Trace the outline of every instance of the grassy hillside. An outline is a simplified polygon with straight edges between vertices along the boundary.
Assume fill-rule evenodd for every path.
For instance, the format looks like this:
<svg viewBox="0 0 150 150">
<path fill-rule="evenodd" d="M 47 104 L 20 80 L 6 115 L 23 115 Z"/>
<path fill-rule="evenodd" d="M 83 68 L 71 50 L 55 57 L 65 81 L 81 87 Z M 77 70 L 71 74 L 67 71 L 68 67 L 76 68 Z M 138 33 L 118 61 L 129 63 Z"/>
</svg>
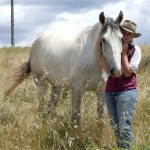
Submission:
<svg viewBox="0 0 150 150">
<path fill-rule="evenodd" d="M 78 128 L 72 128 L 70 121 L 71 106 L 70 97 L 70 91 L 64 90 L 62 99 L 59 104 L 57 108 L 56 114 L 53 120 L 51 120 L 43 125 L 39 117 L 38 110 L 38 100 L 36 88 L 33 81 L 31 77 L 27 80 L 22 83 L 10 96 L 5 102 L 2 101 L 3 97 L 3 90 L 9 86 L 10 81 L 10 77 L 13 73 L 16 68 L 24 62 L 28 60 L 29 48 L 2 48 L 0 51 L 0 150 L 58 150 L 117 150 L 114 137 L 113 132 L 110 126 L 108 115 L 106 109 L 102 120 L 97 120 L 96 103 L 97 105 L 95 93 L 91 92 L 86 93 L 83 98 L 81 108 L 81 126 Z M 135 150 L 150 150 L 150 75 L 150 46 L 142 46 L 142 61 L 138 75 L 138 103 L 136 108 L 136 112 L 134 116 L 133 124 L 134 128 L 135 142 L 136 143 Z M 50 88 L 46 98 L 49 99 Z"/>
</svg>

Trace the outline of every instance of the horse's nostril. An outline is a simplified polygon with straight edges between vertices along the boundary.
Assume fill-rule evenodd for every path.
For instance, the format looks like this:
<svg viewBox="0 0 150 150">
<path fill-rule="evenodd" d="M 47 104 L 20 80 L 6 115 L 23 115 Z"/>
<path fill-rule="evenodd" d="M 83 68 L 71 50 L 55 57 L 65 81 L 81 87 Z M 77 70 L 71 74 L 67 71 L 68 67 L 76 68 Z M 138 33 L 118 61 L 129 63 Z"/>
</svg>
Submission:
<svg viewBox="0 0 150 150">
<path fill-rule="evenodd" d="M 110 72 L 112 76 L 116 76 L 114 74 L 115 69 L 111 69 Z"/>
<path fill-rule="evenodd" d="M 112 76 L 116 77 L 120 77 L 121 73 L 121 70 L 120 70 L 113 68 L 113 70 L 112 68 L 110 72 Z"/>
</svg>

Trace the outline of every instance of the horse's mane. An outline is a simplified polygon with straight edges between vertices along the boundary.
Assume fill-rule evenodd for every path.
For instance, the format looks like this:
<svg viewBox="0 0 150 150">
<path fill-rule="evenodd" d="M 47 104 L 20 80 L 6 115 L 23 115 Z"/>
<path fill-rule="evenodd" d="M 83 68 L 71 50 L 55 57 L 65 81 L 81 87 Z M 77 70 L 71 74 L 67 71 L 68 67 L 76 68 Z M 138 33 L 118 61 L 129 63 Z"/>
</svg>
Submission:
<svg viewBox="0 0 150 150">
<path fill-rule="evenodd" d="M 101 31 L 101 35 L 105 34 L 107 30 L 108 26 L 109 26 L 109 27 L 113 33 L 114 28 L 115 30 L 118 29 L 117 25 L 116 25 L 114 20 L 112 18 L 108 17 L 108 19 L 107 17 L 104 25 L 103 24 Z"/>
</svg>

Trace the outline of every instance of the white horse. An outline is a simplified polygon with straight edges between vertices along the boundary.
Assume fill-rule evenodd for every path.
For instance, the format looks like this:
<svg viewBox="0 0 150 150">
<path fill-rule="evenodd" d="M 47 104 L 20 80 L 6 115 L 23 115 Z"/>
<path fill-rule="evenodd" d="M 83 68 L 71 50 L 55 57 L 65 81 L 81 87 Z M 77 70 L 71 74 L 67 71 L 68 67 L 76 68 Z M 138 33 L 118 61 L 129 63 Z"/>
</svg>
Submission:
<svg viewBox="0 0 150 150">
<path fill-rule="evenodd" d="M 111 18 L 105 18 L 104 13 L 100 13 L 99 18 L 99 22 L 92 26 L 85 29 L 76 37 L 71 36 L 66 33 L 54 32 L 47 32 L 35 40 L 31 48 L 30 56 L 28 62 L 24 63 L 20 68 L 16 75 L 15 74 L 14 82 L 11 87 L 7 90 L 5 94 L 9 95 L 15 87 L 16 87 L 26 78 L 31 74 L 37 87 L 39 98 L 39 107 L 41 112 L 44 112 L 46 108 L 45 105 L 45 95 L 49 81 L 52 84 L 51 97 L 48 107 L 48 112 L 52 113 L 56 106 L 60 98 L 61 94 L 61 89 L 64 87 L 71 88 L 72 92 L 72 121 L 77 124 L 81 123 L 80 122 L 80 107 L 81 99 L 85 91 L 95 91 L 97 96 L 98 101 L 97 106 L 99 115 L 100 117 L 103 111 L 103 107 L 104 103 L 102 99 L 102 95 L 100 91 L 103 84 L 106 80 L 106 75 L 101 67 L 100 62 L 99 51 L 97 48 L 97 42 L 101 35 L 102 41 L 102 51 L 109 65 L 110 73 L 115 76 L 116 72 L 121 72 L 121 56 L 120 56 L 122 48 L 122 35 L 119 27 L 121 22 L 123 18 L 123 14 L 121 11 L 115 21 Z"/>
</svg>

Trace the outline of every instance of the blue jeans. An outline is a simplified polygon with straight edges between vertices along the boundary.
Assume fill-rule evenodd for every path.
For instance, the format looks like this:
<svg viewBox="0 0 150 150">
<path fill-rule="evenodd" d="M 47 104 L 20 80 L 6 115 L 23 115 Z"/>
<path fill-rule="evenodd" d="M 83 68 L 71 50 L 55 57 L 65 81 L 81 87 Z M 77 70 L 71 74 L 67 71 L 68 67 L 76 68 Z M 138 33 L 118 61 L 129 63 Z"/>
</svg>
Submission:
<svg viewBox="0 0 150 150">
<path fill-rule="evenodd" d="M 137 100 L 137 93 L 135 89 L 131 90 L 122 92 L 106 92 L 105 94 L 105 98 L 108 111 L 110 118 L 111 125 L 114 130 L 115 134 L 115 135 L 117 138 L 117 143 L 120 148 L 131 148 L 134 142 L 134 138 L 132 130 L 132 121 L 133 113 L 134 113 Z"/>
</svg>

